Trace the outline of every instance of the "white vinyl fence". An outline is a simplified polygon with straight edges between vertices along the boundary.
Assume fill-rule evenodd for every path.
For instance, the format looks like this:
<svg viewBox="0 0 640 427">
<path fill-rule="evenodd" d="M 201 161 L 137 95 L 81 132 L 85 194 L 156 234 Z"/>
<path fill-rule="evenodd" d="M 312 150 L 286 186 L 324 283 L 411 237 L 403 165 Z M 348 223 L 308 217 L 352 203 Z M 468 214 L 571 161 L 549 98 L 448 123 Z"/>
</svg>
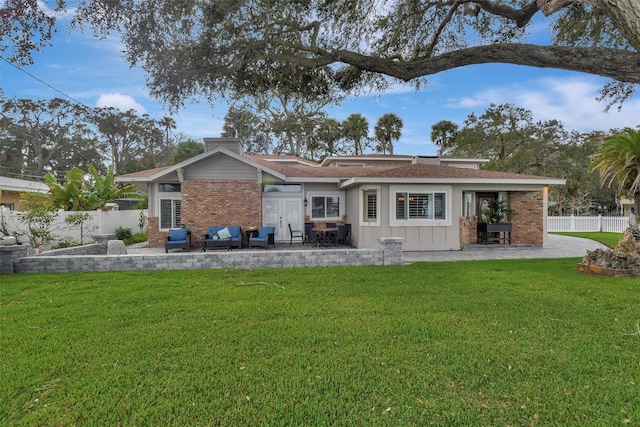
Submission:
<svg viewBox="0 0 640 427">
<path fill-rule="evenodd" d="M 629 218 L 624 216 L 600 216 L 549 216 L 547 219 L 547 231 L 552 232 L 617 232 L 622 233 L 629 226 Z"/>
<path fill-rule="evenodd" d="M 88 211 L 89 219 L 83 223 L 82 238 L 82 243 L 88 243 L 93 242 L 92 235 L 99 234 L 109 234 L 114 233 L 114 230 L 119 227 L 131 229 L 132 233 L 143 231 L 147 232 L 147 224 L 148 210 L 131 210 L 109 211 L 96 210 L 98 211 Z M 79 243 L 81 240 L 81 232 L 80 228 L 72 226 L 65 222 L 65 219 L 72 215 L 85 212 L 79 212 L 59 211 L 51 227 L 52 234 L 55 236 L 54 240 L 49 246 L 54 246 L 59 242 L 69 239 Z M 1 225 L 5 226 L 11 234 L 17 233 L 20 237 L 20 241 L 29 242 L 25 234 L 27 229 L 26 225 L 21 222 L 18 215 L 19 211 L 11 211 L 4 207 L 0 206 L 0 217 Z M 140 229 L 141 221 L 143 227 Z"/>
</svg>

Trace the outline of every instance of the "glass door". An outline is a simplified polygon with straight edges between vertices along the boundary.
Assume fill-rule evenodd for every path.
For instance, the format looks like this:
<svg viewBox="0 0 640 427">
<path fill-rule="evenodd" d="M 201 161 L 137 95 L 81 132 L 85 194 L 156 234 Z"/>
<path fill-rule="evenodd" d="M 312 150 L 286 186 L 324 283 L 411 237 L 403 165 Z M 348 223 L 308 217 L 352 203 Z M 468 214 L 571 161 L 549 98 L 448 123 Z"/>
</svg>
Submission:
<svg viewBox="0 0 640 427">
<path fill-rule="evenodd" d="M 290 224 L 293 230 L 303 230 L 302 204 L 300 199 L 286 198 L 280 199 L 271 198 L 273 199 L 263 199 L 263 226 L 270 226 L 275 228 L 275 241 L 290 241 L 288 224 Z"/>
</svg>

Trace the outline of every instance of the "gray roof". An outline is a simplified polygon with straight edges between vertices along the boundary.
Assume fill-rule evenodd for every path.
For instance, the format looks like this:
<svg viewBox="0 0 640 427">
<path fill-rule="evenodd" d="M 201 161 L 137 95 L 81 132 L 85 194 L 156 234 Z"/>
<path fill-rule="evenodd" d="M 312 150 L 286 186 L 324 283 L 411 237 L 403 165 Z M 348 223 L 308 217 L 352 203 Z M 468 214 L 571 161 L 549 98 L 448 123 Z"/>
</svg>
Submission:
<svg viewBox="0 0 640 427">
<path fill-rule="evenodd" d="M 0 190 L 19 192 L 27 190 L 33 192 L 42 193 L 46 193 L 49 191 L 49 187 L 44 183 L 0 176 Z"/>
</svg>

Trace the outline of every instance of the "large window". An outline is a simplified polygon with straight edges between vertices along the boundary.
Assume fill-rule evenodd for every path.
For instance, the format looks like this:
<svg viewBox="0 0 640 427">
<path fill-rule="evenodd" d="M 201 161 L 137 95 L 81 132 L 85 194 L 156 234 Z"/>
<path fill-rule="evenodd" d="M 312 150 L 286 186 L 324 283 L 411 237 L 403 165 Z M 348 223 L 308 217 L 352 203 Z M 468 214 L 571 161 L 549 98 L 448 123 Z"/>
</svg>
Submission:
<svg viewBox="0 0 640 427">
<path fill-rule="evenodd" d="M 395 194 L 396 200 L 396 220 L 426 219 L 427 220 L 446 220 L 445 206 L 446 198 L 446 193 L 420 193 L 398 192 Z"/>
<path fill-rule="evenodd" d="M 335 195 L 333 196 L 311 196 L 311 218 L 316 220 L 329 219 L 341 219 L 341 210 L 340 205 L 341 197 Z"/>
<path fill-rule="evenodd" d="M 176 228 L 180 227 L 181 221 L 181 201 L 178 199 L 160 199 L 160 229 Z"/>
<path fill-rule="evenodd" d="M 395 226 L 405 226 L 409 225 L 428 226 L 450 226 L 452 219 L 450 194 L 451 196 L 451 188 L 447 186 L 416 186 L 412 188 L 403 186 L 391 186 L 390 191 L 391 198 L 390 215 L 390 225 Z"/>
</svg>

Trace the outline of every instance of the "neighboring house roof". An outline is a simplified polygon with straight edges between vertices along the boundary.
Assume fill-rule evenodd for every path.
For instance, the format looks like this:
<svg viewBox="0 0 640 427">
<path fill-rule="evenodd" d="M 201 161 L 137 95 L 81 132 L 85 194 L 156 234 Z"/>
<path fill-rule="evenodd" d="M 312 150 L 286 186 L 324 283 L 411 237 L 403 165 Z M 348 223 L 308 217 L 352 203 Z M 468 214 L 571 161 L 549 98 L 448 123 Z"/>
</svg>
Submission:
<svg viewBox="0 0 640 427">
<path fill-rule="evenodd" d="M 48 193 L 49 188 L 46 184 L 39 182 L 25 180 L 6 177 L 0 176 L 0 190 L 19 192 L 27 191 L 39 193 Z"/>
</svg>

